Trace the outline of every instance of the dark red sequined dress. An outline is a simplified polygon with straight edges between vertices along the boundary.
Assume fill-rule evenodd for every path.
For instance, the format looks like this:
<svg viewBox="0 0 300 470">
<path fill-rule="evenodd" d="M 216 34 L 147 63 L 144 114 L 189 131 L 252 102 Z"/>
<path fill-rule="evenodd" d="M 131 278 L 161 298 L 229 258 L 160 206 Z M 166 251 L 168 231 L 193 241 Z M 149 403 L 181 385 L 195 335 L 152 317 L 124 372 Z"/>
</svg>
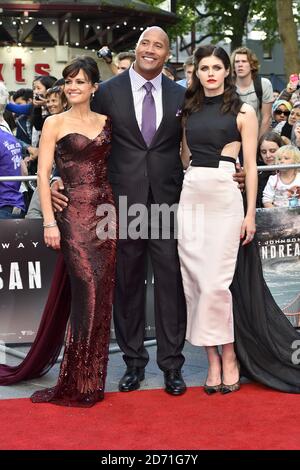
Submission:
<svg viewBox="0 0 300 470">
<path fill-rule="evenodd" d="M 66 297 L 71 296 L 69 320 L 64 354 L 57 385 L 34 393 L 30 399 L 34 402 L 50 402 L 61 405 L 70 406 L 89 407 L 103 399 L 108 357 L 108 353 L 115 270 L 116 240 L 116 216 L 112 191 L 107 178 L 107 160 L 109 156 L 111 137 L 111 125 L 109 117 L 103 129 L 93 140 L 79 133 L 69 133 L 57 142 L 55 160 L 65 188 L 64 193 L 69 199 L 68 207 L 58 214 L 57 220 L 61 235 L 61 248 L 64 260 L 59 260 L 61 267 L 57 268 L 56 276 L 65 285 L 63 289 L 54 281 L 37 336 L 37 341 L 33 344 L 28 356 L 20 365 L 15 377 L 22 380 L 39 376 L 46 372 L 53 363 L 54 349 L 48 358 L 46 343 L 51 347 L 64 332 L 55 328 L 61 314 L 65 319 L 65 323 L 61 319 L 60 330 L 65 326 L 68 319 L 65 309 L 68 305 Z M 11 374 L 6 381 L 4 372 L 0 367 L 0 384 L 16 383 Z M 47 338 L 47 319 L 51 314 L 52 320 Z M 52 305 L 56 313 L 49 308 L 49 299 L 52 299 Z M 44 360 L 34 351 L 38 350 L 44 355 Z M 57 307 L 60 302 L 64 308 L 63 312 Z M 28 372 L 22 375 L 22 364 Z M 56 357 L 59 350 L 56 346 L 55 351 Z M 6 377 L 9 371 L 6 365 Z M 65 279 L 69 278 L 69 286 Z M 65 268 L 67 276 L 63 274 Z"/>
</svg>

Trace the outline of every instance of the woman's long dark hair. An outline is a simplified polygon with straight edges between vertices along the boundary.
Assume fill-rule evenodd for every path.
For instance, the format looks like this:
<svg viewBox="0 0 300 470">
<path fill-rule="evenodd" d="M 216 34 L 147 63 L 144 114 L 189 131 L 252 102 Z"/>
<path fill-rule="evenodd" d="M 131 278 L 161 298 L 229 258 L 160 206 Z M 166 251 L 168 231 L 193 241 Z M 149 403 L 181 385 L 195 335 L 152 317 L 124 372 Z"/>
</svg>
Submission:
<svg viewBox="0 0 300 470">
<path fill-rule="evenodd" d="M 100 74 L 97 63 L 92 57 L 86 56 L 75 57 L 71 62 L 69 62 L 63 70 L 62 73 L 63 78 L 65 79 L 70 76 L 70 77 L 74 78 L 82 69 L 92 84 L 98 83 L 100 80 Z"/>
<path fill-rule="evenodd" d="M 204 90 L 202 85 L 196 74 L 200 61 L 206 57 L 214 56 L 221 60 L 226 70 L 229 70 L 229 75 L 225 78 L 224 85 L 224 99 L 220 110 L 224 113 L 230 112 L 236 115 L 240 112 L 242 103 L 238 94 L 232 78 L 232 70 L 229 56 L 223 48 L 213 45 L 199 46 L 194 53 L 194 69 L 190 86 L 186 91 L 183 109 L 183 118 L 187 117 L 191 114 L 200 110 L 201 110 L 204 100 Z"/>
</svg>

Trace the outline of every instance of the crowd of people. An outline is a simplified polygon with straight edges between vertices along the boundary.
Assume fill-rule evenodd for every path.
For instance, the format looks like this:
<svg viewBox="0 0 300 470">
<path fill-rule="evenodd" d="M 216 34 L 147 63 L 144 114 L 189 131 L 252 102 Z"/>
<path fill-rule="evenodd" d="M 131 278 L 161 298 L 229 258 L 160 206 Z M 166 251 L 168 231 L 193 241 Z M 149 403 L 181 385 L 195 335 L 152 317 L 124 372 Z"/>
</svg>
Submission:
<svg viewBox="0 0 300 470">
<path fill-rule="evenodd" d="M 3 83 L 0 83 L 0 131 L 13 135 L 21 146 L 20 152 L 21 158 L 16 160 L 11 157 L 6 146 L 2 151 L 5 156 L 1 160 L 1 176 L 36 175 L 40 135 L 45 121 L 48 116 L 66 111 L 69 105 L 64 92 L 64 80 L 49 76 L 39 76 L 34 79 L 32 89 L 24 88 L 8 93 Z M 281 136 L 280 145 L 293 145 L 296 149 L 300 149 L 300 112 L 299 77 L 296 73 L 292 75 L 285 89 L 273 91 L 271 82 L 266 78 L 258 76 L 259 64 L 255 53 L 246 47 L 240 47 L 233 52 L 231 56 L 233 79 L 238 93 L 242 101 L 252 105 L 256 112 L 259 123 L 259 142 L 272 142 Z M 42 218 L 36 183 L 0 182 L 0 218 Z M 281 192 L 281 197 L 274 196 L 271 202 L 269 190 L 274 174 L 264 171 L 259 173 L 259 187 L 256 207 L 296 206 L 300 204 L 299 198 L 300 194 L 297 169 L 276 180 L 285 182 L 281 185 L 275 184 L 274 193 Z M 113 58 L 107 47 L 101 56 L 110 66 L 113 74 L 118 75 L 131 67 L 135 60 L 135 53 L 131 51 L 119 53 Z M 162 73 L 185 88 L 190 87 L 194 68 L 194 58 L 190 55 L 183 64 L 184 78 L 176 81 L 177 76 L 175 68 L 168 61 L 163 65 Z M 295 150 L 292 157 L 268 159 L 263 158 L 259 143 L 257 147 L 257 164 L 262 165 L 276 164 L 280 159 L 285 162 L 291 159 L 291 163 L 299 163 L 299 154 Z M 243 166 L 243 151 L 239 155 L 239 162 Z M 286 147 L 280 152 L 290 154 L 290 148 Z M 269 194 L 263 199 L 263 190 Z M 1 141 L 7 136 L 2 134 Z M 285 174 L 285 170 L 281 170 L 281 175 Z M 267 188 L 269 175 L 270 180 Z"/>
<path fill-rule="evenodd" d="M 213 45 L 201 46 L 195 51 L 192 62 L 185 64 L 186 82 L 179 84 L 167 76 L 165 66 L 170 54 L 169 38 L 161 28 L 153 26 L 142 32 L 136 47 L 134 61 L 109 80 L 101 82 L 96 62 L 91 57 L 78 57 L 65 67 L 60 81 L 45 85 L 41 77 L 35 79 L 32 102 L 14 105 L 13 113 L 20 105 L 33 130 L 31 141 L 21 143 L 4 123 L 5 138 L 2 145 L 15 156 L 15 173 L 21 172 L 21 153 L 25 147 L 28 153 L 27 166 L 38 158 L 38 188 L 46 245 L 61 252 L 37 338 L 24 362 L 18 367 L 0 366 L 0 384 L 7 385 L 43 374 L 55 361 L 67 326 L 66 343 L 58 381 L 55 387 L 36 392 L 31 399 L 35 402 L 50 402 L 62 405 L 88 407 L 103 399 L 108 356 L 109 333 L 112 307 L 117 342 L 124 354 L 125 372 L 119 383 L 119 391 L 126 392 L 137 390 L 144 379 L 149 356 L 144 344 L 145 306 L 144 272 L 149 253 L 154 271 L 155 318 L 158 366 L 163 372 L 166 393 L 177 396 L 186 392 L 182 369 L 185 359 L 183 353 L 185 339 L 206 349 L 209 367 L 204 390 L 209 395 L 219 392 L 225 395 L 240 390 L 240 372 L 252 379 L 282 391 L 300 393 L 299 365 L 291 360 L 291 343 L 300 337 L 273 299 L 264 281 L 255 236 L 255 215 L 257 203 L 266 207 L 298 205 L 299 181 L 297 169 L 282 169 L 260 183 L 257 193 L 257 160 L 266 165 L 299 162 L 297 145 L 300 123 L 290 121 L 298 109 L 293 93 L 298 91 L 293 79 L 274 103 L 271 83 L 266 79 L 257 79 L 258 63 L 253 52 L 241 47 L 232 53 L 232 62 L 224 49 Z M 132 212 L 115 217 L 125 196 L 129 207 L 144 207 L 139 220 L 140 236 L 131 236 Z M 172 206 L 178 204 L 177 224 L 183 230 L 177 238 L 175 219 L 153 218 L 152 207 L 159 205 Z M 15 197 L 5 204 L 7 214 L 17 215 L 7 207 L 18 207 Z M 55 163 L 57 180 L 49 187 Z M 283 130 L 287 124 L 293 128 L 289 138 Z M 3 108 L 8 99 L 3 86 Z M 197 218 L 199 231 L 195 231 L 193 217 Z M 22 131 L 30 127 L 24 117 Z M 110 237 L 102 224 L 104 218 L 109 229 Z M 40 143 L 32 139 L 41 132 Z M 26 215 L 22 204 L 19 216 Z M 158 237 L 151 237 L 153 227 Z M 99 208 L 106 206 L 105 215 Z M 242 190 L 246 186 L 244 201 Z"/>
</svg>

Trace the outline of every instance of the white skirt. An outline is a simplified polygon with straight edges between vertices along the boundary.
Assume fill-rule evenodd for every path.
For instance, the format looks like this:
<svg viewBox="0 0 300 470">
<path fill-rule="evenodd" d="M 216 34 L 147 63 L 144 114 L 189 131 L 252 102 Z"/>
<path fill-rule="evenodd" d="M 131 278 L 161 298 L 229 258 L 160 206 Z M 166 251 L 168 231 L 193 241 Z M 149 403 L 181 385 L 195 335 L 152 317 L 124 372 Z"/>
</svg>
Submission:
<svg viewBox="0 0 300 470">
<path fill-rule="evenodd" d="M 184 289 L 187 305 L 187 329 L 186 338 L 191 344 L 201 346 L 211 346 L 232 343 L 234 339 L 232 300 L 229 288 L 234 274 L 240 240 L 240 233 L 244 215 L 242 196 L 237 183 L 233 181 L 232 174 L 236 172 L 233 163 L 220 161 L 219 168 L 196 167 L 190 166 L 185 175 L 178 210 L 178 248 Z"/>
</svg>

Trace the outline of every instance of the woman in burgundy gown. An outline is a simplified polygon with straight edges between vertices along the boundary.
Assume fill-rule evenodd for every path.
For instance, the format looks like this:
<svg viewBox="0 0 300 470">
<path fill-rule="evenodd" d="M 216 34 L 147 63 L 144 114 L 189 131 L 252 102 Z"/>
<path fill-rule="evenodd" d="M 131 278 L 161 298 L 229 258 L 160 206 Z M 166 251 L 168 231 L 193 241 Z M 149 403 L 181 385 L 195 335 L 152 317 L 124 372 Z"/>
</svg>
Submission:
<svg viewBox="0 0 300 470">
<path fill-rule="evenodd" d="M 99 72 L 95 61 L 87 56 L 73 60 L 64 70 L 65 90 L 71 109 L 65 113 L 48 118 L 45 123 L 40 144 L 38 180 L 44 223 L 44 236 L 46 244 L 55 249 L 61 248 L 63 258 L 59 257 L 52 286 L 36 339 L 26 359 L 17 367 L 0 366 L 0 385 L 6 385 L 42 375 L 54 364 L 64 338 L 66 324 L 69 319 L 65 348 L 58 381 L 55 387 L 35 392 L 31 398 L 33 402 L 51 402 L 59 405 L 88 407 L 103 399 L 107 365 L 115 269 L 116 239 L 116 217 L 112 191 L 107 178 L 107 160 L 110 151 L 111 125 L 109 117 L 93 113 L 90 109 L 90 100 L 99 80 Z M 49 178 L 54 158 L 63 181 L 65 194 L 69 200 L 68 207 L 58 214 L 56 223 L 51 204 Z"/>
</svg>

